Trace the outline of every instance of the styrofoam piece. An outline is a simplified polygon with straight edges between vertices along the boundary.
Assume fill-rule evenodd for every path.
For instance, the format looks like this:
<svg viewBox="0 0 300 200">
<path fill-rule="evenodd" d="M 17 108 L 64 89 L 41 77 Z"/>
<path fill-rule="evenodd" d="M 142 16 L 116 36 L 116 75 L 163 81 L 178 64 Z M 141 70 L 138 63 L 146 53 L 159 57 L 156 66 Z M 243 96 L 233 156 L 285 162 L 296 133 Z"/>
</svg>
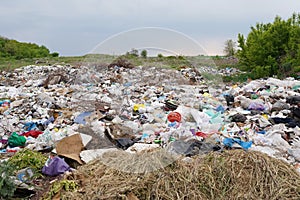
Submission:
<svg viewBox="0 0 300 200">
<path fill-rule="evenodd" d="M 106 149 L 99 149 L 87 150 L 81 151 L 80 156 L 81 160 L 85 162 L 86 163 L 87 163 L 95 159 L 100 157 L 105 153 L 114 151 L 118 151 L 118 149 L 114 148 L 110 148 Z"/>
<path fill-rule="evenodd" d="M 126 152 L 131 153 L 139 153 L 143 151 L 151 150 L 152 149 L 159 148 L 159 144 L 150 144 L 140 143 L 136 143 L 130 147 L 126 150 Z"/>
</svg>

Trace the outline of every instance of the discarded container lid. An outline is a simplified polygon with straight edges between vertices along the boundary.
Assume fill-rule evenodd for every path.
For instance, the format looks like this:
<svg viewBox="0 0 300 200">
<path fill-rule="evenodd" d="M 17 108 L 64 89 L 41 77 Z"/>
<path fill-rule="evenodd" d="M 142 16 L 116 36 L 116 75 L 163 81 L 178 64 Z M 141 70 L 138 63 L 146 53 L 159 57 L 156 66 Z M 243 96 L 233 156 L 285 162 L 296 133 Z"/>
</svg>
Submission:
<svg viewBox="0 0 300 200">
<path fill-rule="evenodd" d="M 178 121 L 176 122 L 181 122 L 181 114 L 177 112 L 170 112 L 167 117 L 168 121 L 173 122 Z"/>
<path fill-rule="evenodd" d="M 137 111 L 141 108 L 145 108 L 145 105 L 143 104 L 136 104 L 133 106 L 133 110 L 136 111 Z"/>
</svg>

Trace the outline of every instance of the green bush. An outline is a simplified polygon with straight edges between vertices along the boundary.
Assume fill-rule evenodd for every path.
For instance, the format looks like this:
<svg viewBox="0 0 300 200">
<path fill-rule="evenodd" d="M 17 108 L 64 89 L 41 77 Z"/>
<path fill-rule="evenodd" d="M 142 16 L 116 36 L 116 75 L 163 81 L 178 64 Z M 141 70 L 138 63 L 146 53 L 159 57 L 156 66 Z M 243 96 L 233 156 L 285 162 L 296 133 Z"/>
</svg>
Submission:
<svg viewBox="0 0 300 200">
<path fill-rule="evenodd" d="M 41 170 L 48 158 L 40 153 L 27 149 L 25 149 L 18 152 L 12 157 L 8 160 L 8 162 L 10 166 L 13 166 L 17 169 L 15 170 L 20 170 L 28 167 L 32 169 L 34 172 L 36 177 L 41 175 Z"/>
<path fill-rule="evenodd" d="M 293 66 L 293 71 L 296 73 L 300 72 L 300 66 L 295 66 L 294 68 Z"/>
<path fill-rule="evenodd" d="M 253 71 L 252 73 L 253 73 L 255 79 L 269 77 L 271 75 L 270 72 L 271 67 L 269 66 L 256 66 Z"/>
<path fill-rule="evenodd" d="M 40 46 L 36 44 L 32 43 L 29 43 L 19 42 L 15 40 L 8 39 L 0 36 L 0 58 L 8 58 L 20 60 L 20 59 L 29 58 L 42 58 L 46 57 L 53 56 L 53 57 L 58 56 L 58 53 L 53 53 L 53 55 L 51 54 L 50 53 L 49 49 L 42 45 Z"/>
<path fill-rule="evenodd" d="M 183 60 L 185 59 L 185 57 L 181 55 L 180 56 L 179 54 L 178 59 Z"/>
<path fill-rule="evenodd" d="M 255 79 L 255 75 L 254 77 L 253 73 L 249 73 L 251 72 L 247 73 L 243 73 L 235 75 L 229 76 L 223 76 L 222 79 L 223 77 L 223 82 L 229 82 L 238 83 L 236 82 L 241 83 L 245 82 L 249 79 Z"/>
<path fill-rule="evenodd" d="M 276 75 L 282 77 L 289 76 L 294 66 L 299 66 L 300 62 L 300 13 L 294 13 L 288 20 L 284 20 L 278 16 L 274 19 L 273 23 L 269 23 L 265 24 L 261 23 L 257 23 L 256 26 L 252 26 L 249 34 L 245 37 L 241 34 L 238 35 L 238 40 L 239 48 L 237 55 L 241 64 L 247 66 L 248 71 L 252 71 L 257 78 Z"/>
<path fill-rule="evenodd" d="M 59 57 L 59 53 L 58 52 L 54 52 L 50 55 L 53 57 Z"/>
<path fill-rule="evenodd" d="M 16 189 L 16 186 L 15 186 L 12 178 L 11 178 L 13 175 L 13 171 L 14 173 L 15 169 L 13 166 L 6 162 L 1 162 L 0 165 L 0 199 L 5 198 L 11 197 L 13 196 Z"/>
<path fill-rule="evenodd" d="M 141 57 L 143 58 L 147 58 L 147 50 L 142 50 L 141 53 Z"/>
</svg>

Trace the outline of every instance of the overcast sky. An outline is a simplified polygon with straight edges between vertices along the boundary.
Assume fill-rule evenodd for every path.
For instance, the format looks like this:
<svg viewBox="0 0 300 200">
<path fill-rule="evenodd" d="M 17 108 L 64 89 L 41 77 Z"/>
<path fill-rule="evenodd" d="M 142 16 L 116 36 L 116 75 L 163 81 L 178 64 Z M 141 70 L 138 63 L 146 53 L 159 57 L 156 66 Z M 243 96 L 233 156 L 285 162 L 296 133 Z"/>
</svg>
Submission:
<svg viewBox="0 0 300 200">
<path fill-rule="evenodd" d="M 184 34 L 189 37 L 192 38 L 205 48 L 207 54 L 212 55 L 218 54 L 219 55 L 223 54 L 224 42 L 228 39 L 236 40 L 238 33 L 248 34 L 250 27 L 258 22 L 272 22 L 275 16 L 278 15 L 285 19 L 289 17 L 295 12 L 300 12 L 300 0 L 181 0 L 92 0 L 2 0 L 0 4 L 0 35 L 9 38 L 27 42 L 33 42 L 47 47 L 53 52 L 58 52 L 62 55 L 82 55 L 88 53 L 92 50 L 100 43 L 108 38 L 121 32 L 144 27 L 160 27 L 169 30 L 174 30 Z M 120 40 L 120 48 L 127 44 L 126 48 L 132 48 L 130 43 Z"/>
</svg>

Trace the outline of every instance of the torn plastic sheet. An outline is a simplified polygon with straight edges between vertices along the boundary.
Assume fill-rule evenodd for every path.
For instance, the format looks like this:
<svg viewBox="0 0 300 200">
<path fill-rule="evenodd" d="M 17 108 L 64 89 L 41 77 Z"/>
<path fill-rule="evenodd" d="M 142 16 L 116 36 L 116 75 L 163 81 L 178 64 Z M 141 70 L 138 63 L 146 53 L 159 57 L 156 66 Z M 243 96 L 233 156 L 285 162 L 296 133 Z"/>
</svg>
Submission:
<svg viewBox="0 0 300 200">
<path fill-rule="evenodd" d="M 57 156 L 53 157 L 55 158 L 49 158 L 49 159 L 45 165 L 42 169 L 42 173 L 49 176 L 56 176 L 60 174 L 62 174 L 71 169 L 69 165 L 61 158 Z"/>
<path fill-rule="evenodd" d="M 234 143 L 235 143 L 239 144 L 242 148 L 246 150 L 250 148 L 252 144 L 252 141 L 245 142 L 239 139 L 233 138 L 224 138 L 223 142 L 224 146 L 232 148 Z"/>
<path fill-rule="evenodd" d="M 91 111 L 87 111 L 85 112 L 84 112 L 80 114 L 74 119 L 74 123 L 82 124 L 85 125 L 86 123 L 86 119 L 84 119 L 92 114 L 92 112 Z"/>
</svg>

